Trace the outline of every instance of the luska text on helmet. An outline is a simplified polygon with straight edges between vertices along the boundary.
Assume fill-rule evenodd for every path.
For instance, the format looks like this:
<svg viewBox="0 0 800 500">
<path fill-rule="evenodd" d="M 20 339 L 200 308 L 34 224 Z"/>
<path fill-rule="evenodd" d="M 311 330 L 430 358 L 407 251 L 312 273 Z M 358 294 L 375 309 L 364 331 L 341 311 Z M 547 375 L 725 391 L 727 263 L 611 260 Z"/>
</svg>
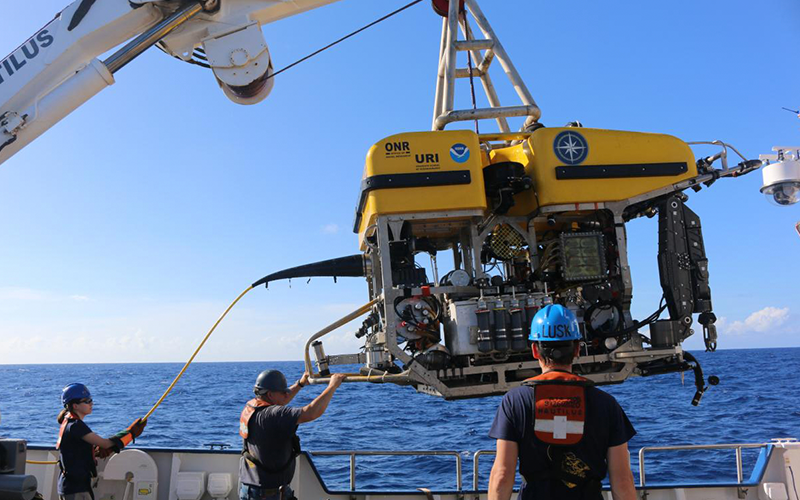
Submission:
<svg viewBox="0 0 800 500">
<path fill-rule="evenodd" d="M 544 338 L 567 338 L 572 336 L 569 329 L 570 325 L 566 324 L 557 324 L 553 325 L 542 325 L 541 330 L 540 336 Z"/>
<path fill-rule="evenodd" d="M 0 86 L 4 83 L 6 78 L 13 76 L 15 72 L 19 70 L 25 66 L 29 60 L 33 60 L 40 55 L 42 49 L 46 48 L 53 44 L 54 38 L 49 32 L 47 28 L 40 31 L 24 43 L 21 46 L 0 62 Z"/>
</svg>

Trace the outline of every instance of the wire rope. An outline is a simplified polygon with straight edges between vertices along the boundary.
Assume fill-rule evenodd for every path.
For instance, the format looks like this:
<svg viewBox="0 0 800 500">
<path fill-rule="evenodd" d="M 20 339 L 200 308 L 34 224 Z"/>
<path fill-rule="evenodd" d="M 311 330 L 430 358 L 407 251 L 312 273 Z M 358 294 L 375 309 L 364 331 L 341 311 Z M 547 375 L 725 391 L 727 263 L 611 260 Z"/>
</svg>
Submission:
<svg viewBox="0 0 800 500">
<path fill-rule="evenodd" d="M 267 77 L 267 79 L 272 78 L 285 71 L 307 60 L 353 36 L 411 7 L 421 2 L 423 0 L 414 0 L 408 4 L 350 33 L 325 46 L 275 72 Z"/>
</svg>

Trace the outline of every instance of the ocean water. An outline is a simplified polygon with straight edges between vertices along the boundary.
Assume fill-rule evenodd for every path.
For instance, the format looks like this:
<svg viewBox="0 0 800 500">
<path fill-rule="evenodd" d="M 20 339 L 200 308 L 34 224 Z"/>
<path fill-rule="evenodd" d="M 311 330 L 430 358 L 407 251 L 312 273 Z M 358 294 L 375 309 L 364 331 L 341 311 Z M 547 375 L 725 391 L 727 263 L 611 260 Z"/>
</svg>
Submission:
<svg viewBox="0 0 800 500">
<path fill-rule="evenodd" d="M 644 446 L 746 442 L 762 442 L 779 437 L 800 437 L 800 348 L 727 350 L 711 353 L 694 353 L 707 375 L 717 375 L 722 382 L 707 392 L 698 408 L 690 405 L 694 390 L 692 373 L 687 373 L 683 385 L 679 374 L 631 379 L 620 385 L 602 387 L 616 397 L 639 432 L 630 443 L 633 470 L 638 479 L 637 451 Z M 462 453 L 465 489 L 472 486 L 472 465 L 469 452 L 494 448 L 494 441 L 487 437 L 500 397 L 449 402 L 417 393 L 411 388 L 390 385 L 344 384 L 336 393 L 326 413 L 316 421 L 299 426 L 303 448 L 310 451 L 360 449 L 405 450 L 454 450 Z M 114 434 L 148 411 L 182 367 L 180 363 L 159 364 L 0 365 L 0 436 L 27 439 L 30 443 L 51 445 L 56 441 L 61 388 L 69 382 L 87 383 L 95 400 L 94 411 L 86 420 L 92 430 L 102 435 Z M 225 443 L 238 450 L 238 417 L 244 403 L 251 397 L 251 388 L 257 374 L 263 369 L 281 369 L 292 382 L 302 374 L 301 362 L 268 362 L 260 363 L 198 363 L 191 365 L 179 383 L 150 419 L 137 447 L 208 448 L 208 443 Z M 393 457 L 357 457 L 358 489 L 456 488 L 454 457 Z M 668 452 L 647 454 L 647 483 L 736 480 L 736 471 L 733 450 L 684 453 Z M 316 457 L 315 462 L 330 489 L 349 489 L 349 465 L 347 457 Z M 311 386 L 302 390 L 291 404 L 303 406 L 321 392 L 322 386 Z M 479 475 L 480 487 L 485 489 L 493 457 L 483 457 Z M 755 461 L 756 451 L 744 452 L 746 476 Z"/>
</svg>

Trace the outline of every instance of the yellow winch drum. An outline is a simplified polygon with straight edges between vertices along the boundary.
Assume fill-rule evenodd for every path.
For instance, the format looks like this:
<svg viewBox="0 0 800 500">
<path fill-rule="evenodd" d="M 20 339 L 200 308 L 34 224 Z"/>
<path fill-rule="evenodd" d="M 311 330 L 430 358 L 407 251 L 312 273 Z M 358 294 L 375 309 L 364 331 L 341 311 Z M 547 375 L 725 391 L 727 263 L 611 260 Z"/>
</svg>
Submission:
<svg viewBox="0 0 800 500">
<path fill-rule="evenodd" d="M 373 224 L 378 215 L 430 212 L 448 212 L 468 210 L 485 210 L 487 206 L 483 177 L 481 151 L 477 135 L 472 131 L 454 130 L 450 131 L 418 132 L 399 134 L 384 139 L 371 147 L 368 153 L 355 217 L 354 232 L 359 233 L 359 239 L 363 240 L 365 230 Z"/>
</svg>

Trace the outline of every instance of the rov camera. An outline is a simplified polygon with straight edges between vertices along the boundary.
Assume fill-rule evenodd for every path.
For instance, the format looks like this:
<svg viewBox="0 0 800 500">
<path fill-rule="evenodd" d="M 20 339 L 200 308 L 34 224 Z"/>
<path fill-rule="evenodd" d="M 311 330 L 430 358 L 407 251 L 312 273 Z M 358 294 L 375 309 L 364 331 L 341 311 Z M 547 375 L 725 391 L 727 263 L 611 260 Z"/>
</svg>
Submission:
<svg viewBox="0 0 800 500">
<path fill-rule="evenodd" d="M 792 205 L 800 201 L 800 147 L 787 147 L 777 146 L 772 148 L 777 154 L 760 155 L 759 159 L 763 161 L 765 165 L 762 169 L 763 185 L 760 191 L 765 194 L 767 198 L 771 203 L 782 206 Z"/>
</svg>

